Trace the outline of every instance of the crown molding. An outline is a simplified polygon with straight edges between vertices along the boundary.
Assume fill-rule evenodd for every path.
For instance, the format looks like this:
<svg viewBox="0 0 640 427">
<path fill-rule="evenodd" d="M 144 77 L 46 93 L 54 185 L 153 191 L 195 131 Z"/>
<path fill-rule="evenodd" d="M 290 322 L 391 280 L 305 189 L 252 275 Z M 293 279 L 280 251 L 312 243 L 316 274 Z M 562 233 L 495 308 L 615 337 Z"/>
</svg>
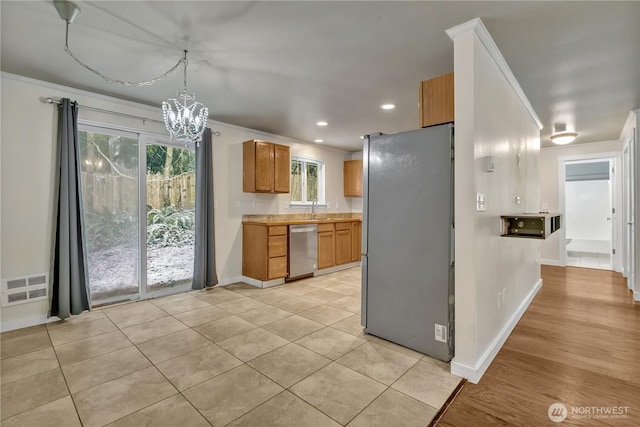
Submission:
<svg viewBox="0 0 640 427">
<path fill-rule="evenodd" d="M 529 114 L 540 130 L 543 128 L 542 123 L 512 71 L 480 18 L 476 18 L 446 30 L 447 35 L 453 40 L 464 34 L 470 33 L 474 33 L 481 42 L 502 73 Z"/>
</svg>

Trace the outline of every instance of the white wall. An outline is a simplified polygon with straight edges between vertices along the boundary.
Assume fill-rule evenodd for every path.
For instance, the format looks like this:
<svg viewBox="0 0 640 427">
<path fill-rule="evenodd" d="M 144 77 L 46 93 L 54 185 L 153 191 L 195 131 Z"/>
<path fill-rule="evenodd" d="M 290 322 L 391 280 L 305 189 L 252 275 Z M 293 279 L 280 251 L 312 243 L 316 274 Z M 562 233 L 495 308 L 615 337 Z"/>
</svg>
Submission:
<svg viewBox="0 0 640 427">
<path fill-rule="evenodd" d="M 561 198 L 560 187 L 565 185 L 560 173 L 564 160 L 575 160 L 604 157 L 612 155 L 620 156 L 622 149 L 622 143 L 618 141 L 610 141 L 606 142 L 589 143 L 543 148 L 540 153 L 540 196 L 541 206 L 545 206 L 549 212 L 564 213 L 564 202 Z M 563 252 L 566 246 L 561 246 L 561 242 L 566 242 L 566 227 L 564 226 L 541 243 L 541 259 L 542 263 L 553 265 L 564 265 Z M 619 157 L 616 166 L 618 172 L 613 179 L 614 202 L 617 212 L 622 212 L 621 168 Z M 617 255 L 622 252 L 622 216 L 618 214 L 614 232 L 614 244 Z M 618 255 L 613 258 L 615 271 L 620 271 L 621 267 Z"/>
<path fill-rule="evenodd" d="M 40 97 L 67 97 L 80 103 L 79 120 L 114 125 L 142 132 L 166 134 L 163 124 L 126 118 L 83 110 L 83 105 L 153 118 L 161 118 L 160 109 L 3 73 L 0 81 L 2 86 L 1 103 L 2 138 L 1 179 L 1 247 L 0 276 L 4 278 L 49 271 L 52 228 L 52 214 L 53 158 L 55 142 L 57 115 L 55 106 L 40 102 Z M 211 121 L 209 126 L 222 134 L 213 138 L 215 200 L 219 201 L 216 213 L 216 248 L 218 275 L 221 283 L 229 283 L 240 279 L 241 273 L 241 220 L 243 214 L 305 213 L 305 209 L 287 208 L 290 195 L 270 195 L 242 193 L 242 142 L 249 139 L 261 139 L 290 146 L 292 154 L 325 160 L 326 200 L 330 203 L 329 212 L 351 212 L 351 201 L 343 196 L 343 161 L 352 155 L 347 152 L 331 149 L 253 130 Z M 1 309 L 2 331 L 46 321 L 47 302 L 36 302 Z"/>
<path fill-rule="evenodd" d="M 624 200 L 624 208 L 634 215 L 626 219 L 624 215 L 620 215 L 624 220 L 624 230 L 625 236 L 631 234 L 630 238 L 628 242 L 631 248 L 629 258 L 633 258 L 632 264 L 635 264 L 635 271 L 631 278 L 629 272 L 625 271 L 625 276 L 629 279 L 627 283 L 629 289 L 633 291 L 635 301 L 640 301 L 640 227 L 638 224 L 638 212 L 640 212 L 640 186 L 638 184 L 640 173 L 640 141 L 640 107 L 630 112 L 624 125 L 619 139 L 623 148 L 630 148 L 633 153 L 633 158 L 631 158 L 631 174 L 634 178 L 634 182 L 633 189 L 634 193 L 633 200 Z M 632 222 L 631 231 L 627 226 L 626 222 Z M 623 253 L 623 260 L 626 254 Z"/>
<path fill-rule="evenodd" d="M 486 32 L 483 24 L 467 24 L 448 31 L 454 42 L 455 96 L 455 284 L 455 357 L 452 364 L 452 371 L 477 383 L 540 285 L 539 248 L 539 240 L 500 237 L 500 215 L 521 212 L 535 212 L 539 210 L 539 129 L 534 112 L 526 107 L 528 100 L 514 89 L 517 82 L 504 62 L 500 68 L 494 59 L 497 55 L 502 58 L 487 32 L 480 40 L 477 31 Z M 486 212 L 476 212 L 476 193 L 485 194 Z M 485 172 L 484 156 L 494 156 L 495 172 Z M 500 292 L 504 292 L 504 302 L 498 302 Z M 485 44 L 493 45 L 492 55 Z M 521 197 L 521 203 L 517 205 L 515 197 Z"/>
</svg>

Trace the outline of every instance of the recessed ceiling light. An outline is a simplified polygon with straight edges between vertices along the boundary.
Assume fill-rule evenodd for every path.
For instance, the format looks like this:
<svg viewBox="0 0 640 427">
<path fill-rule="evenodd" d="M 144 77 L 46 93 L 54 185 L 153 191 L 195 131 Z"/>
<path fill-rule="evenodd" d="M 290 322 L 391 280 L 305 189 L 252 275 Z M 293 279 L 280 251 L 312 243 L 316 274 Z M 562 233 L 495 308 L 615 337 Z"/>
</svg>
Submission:
<svg viewBox="0 0 640 427">
<path fill-rule="evenodd" d="M 387 110 L 391 110 L 397 107 L 395 106 L 397 105 L 390 103 L 386 104 L 383 104 L 379 107 L 382 109 Z"/>
<path fill-rule="evenodd" d="M 317 143 L 321 143 L 325 141 L 322 139 L 315 139 L 314 142 Z"/>
<path fill-rule="evenodd" d="M 317 126 L 327 126 L 328 124 L 328 122 L 324 121 L 319 121 L 315 124 L 317 124 Z"/>
</svg>

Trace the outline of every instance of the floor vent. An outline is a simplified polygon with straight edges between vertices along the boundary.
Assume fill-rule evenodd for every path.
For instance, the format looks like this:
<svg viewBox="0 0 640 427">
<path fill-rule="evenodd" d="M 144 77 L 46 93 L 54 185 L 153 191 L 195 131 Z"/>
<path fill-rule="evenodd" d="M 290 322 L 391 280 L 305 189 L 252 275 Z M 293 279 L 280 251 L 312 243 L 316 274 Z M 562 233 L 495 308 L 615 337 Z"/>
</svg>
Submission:
<svg viewBox="0 0 640 427">
<path fill-rule="evenodd" d="M 40 300 L 46 300 L 48 297 L 48 273 L 41 273 L 33 275 L 2 279 L 1 296 L 1 306 L 5 307 Z"/>
</svg>

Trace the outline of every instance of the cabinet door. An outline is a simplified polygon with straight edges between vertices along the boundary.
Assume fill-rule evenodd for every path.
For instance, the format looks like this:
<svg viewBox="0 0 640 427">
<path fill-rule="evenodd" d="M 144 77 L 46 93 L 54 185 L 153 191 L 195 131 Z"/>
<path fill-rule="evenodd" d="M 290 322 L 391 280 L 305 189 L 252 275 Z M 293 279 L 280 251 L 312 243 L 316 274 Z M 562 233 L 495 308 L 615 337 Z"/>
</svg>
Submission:
<svg viewBox="0 0 640 427">
<path fill-rule="evenodd" d="M 286 255 L 281 257 L 271 258 L 268 259 L 268 280 L 271 280 L 279 278 L 286 277 L 287 273 L 287 259 Z"/>
<path fill-rule="evenodd" d="M 274 175 L 275 173 L 274 184 L 274 191 L 278 193 L 290 193 L 290 150 L 288 146 L 278 145 L 274 145 L 275 166 Z"/>
<path fill-rule="evenodd" d="M 352 222 L 352 231 L 351 235 L 352 239 L 351 252 L 351 261 L 356 262 L 361 260 L 361 249 L 362 231 L 361 222 Z"/>
<path fill-rule="evenodd" d="M 352 255 L 351 250 L 352 243 L 351 236 L 351 232 L 350 228 L 345 230 L 337 230 L 335 240 L 336 238 L 336 246 L 335 255 L 336 265 L 340 265 L 345 264 L 351 262 Z"/>
<path fill-rule="evenodd" d="M 255 190 L 261 192 L 273 192 L 274 184 L 274 145 L 270 143 L 257 141 L 255 149 Z"/>
<path fill-rule="evenodd" d="M 421 82 L 419 98 L 420 98 L 420 109 L 419 113 L 420 127 L 424 127 L 452 122 L 454 121 L 454 74 L 450 73 Z"/>
<path fill-rule="evenodd" d="M 318 232 L 318 269 L 333 267 L 335 264 L 334 255 L 335 245 L 334 240 L 335 232 L 331 231 L 325 232 Z"/>
<path fill-rule="evenodd" d="M 343 174 L 343 188 L 345 197 L 362 197 L 363 189 L 362 179 L 363 167 L 362 160 L 350 160 L 348 161 L 344 161 Z"/>
</svg>

